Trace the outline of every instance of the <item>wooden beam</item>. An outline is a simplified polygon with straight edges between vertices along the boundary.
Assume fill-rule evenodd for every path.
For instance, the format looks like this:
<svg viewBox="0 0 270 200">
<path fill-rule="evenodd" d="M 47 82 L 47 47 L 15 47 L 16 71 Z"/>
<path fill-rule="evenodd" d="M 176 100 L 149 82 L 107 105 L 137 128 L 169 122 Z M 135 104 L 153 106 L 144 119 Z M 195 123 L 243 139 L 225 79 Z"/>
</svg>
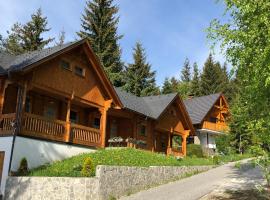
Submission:
<svg viewBox="0 0 270 200">
<path fill-rule="evenodd" d="M 66 118 L 65 133 L 65 142 L 70 142 L 71 136 L 70 125 L 71 127 L 70 120 L 70 115 L 71 103 L 71 99 L 68 99 L 67 101 L 67 105 Z"/>
<path fill-rule="evenodd" d="M 100 108 L 101 116 L 101 123 L 100 130 L 101 138 L 100 136 L 101 140 L 101 147 L 104 148 L 106 143 L 106 135 L 107 119 L 107 114 L 108 110 L 111 106 L 112 102 L 112 100 L 106 100 L 104 104 L 104 108 Z"/>
<path fill-rule="evenodd" d="M 6 89 L 10 83 L 8 80 L 4 79 L 1 80 L 0 96 L 0 114 L 4 113 L 3 112 L 4 102 L 5 97 L 5 93 Z"/>
</svg>

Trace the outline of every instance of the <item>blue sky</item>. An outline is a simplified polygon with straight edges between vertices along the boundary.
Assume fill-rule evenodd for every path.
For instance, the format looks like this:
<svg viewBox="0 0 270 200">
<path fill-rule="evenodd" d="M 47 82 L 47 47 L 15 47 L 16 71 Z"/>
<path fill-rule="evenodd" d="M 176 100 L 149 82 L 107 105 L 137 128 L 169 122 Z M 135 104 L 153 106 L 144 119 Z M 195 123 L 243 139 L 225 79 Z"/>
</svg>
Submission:
<svg viewBox="0 0 270 200">
<path fill-rule="evenodd" d="M 210 44 L 208 40 L 207 42 L 205 29 L 209 26 L 210 21 L 215 18 L 221 18 L 224 12 L 224 6 L 220 3 L 216 4 L 216 0 L 119 0 L 114 1 L 120 8 L 120 12 L 119 33 L 125 35 L 120 42 L 122 50 L 122 57 L 125 63 L 132 62 L 132 49 L 136 41 L 142 42 L 146 50 L 149 63 L 152 63 L 152 69 L 156 71 L 158 85 L 161 85 L 165 77 L 169 77 L 174 76 L 179 78 L 181 68 L 186 57 L 189 58 L 192 63 L 196 61 L 201 69 L 210 51 Z M 7 30 L 17 21 L 23 23 L 29 20 L 31 15 L 37 8 L 41 7 L 44 14 L 48 17 L 49 25 L 51 28 L 50 34 L 54 37 L 58 37 L 60 31 L 64 29 L 66 33 L 66 41 L 73 41 L 76 37 L 76 31 L 80 30 L 80 18 L 85 6 L 85 0 L 5 0 L 0 1 L 1 15 L 5 17 L 0 20 L 0 34 L 5 35 Z M 224 62 L 223 57 L 217 49 L 215 55 L 216 60 Z"/>
</svg>

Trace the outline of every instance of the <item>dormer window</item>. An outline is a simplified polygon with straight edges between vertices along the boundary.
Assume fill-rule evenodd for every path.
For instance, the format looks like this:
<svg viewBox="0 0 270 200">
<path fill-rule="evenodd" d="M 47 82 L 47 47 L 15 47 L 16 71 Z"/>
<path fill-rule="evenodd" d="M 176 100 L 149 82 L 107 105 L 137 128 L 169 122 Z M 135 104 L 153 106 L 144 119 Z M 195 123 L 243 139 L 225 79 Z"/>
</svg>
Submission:
<svg viewBox="0 0 270 200">
<path fill-rule="evenodd" d="M 60 65 L 62 69 L 68 70 L 72 71 L 70 63 L 64 60 L 61 60 Z"/>
<path fill-rule="evenodd" d="M 84 77 L 85 75 L 85 70 L 82 68 L 78 66 L 75 66 L 75 74 L 79 76 Z"/>
</svg>

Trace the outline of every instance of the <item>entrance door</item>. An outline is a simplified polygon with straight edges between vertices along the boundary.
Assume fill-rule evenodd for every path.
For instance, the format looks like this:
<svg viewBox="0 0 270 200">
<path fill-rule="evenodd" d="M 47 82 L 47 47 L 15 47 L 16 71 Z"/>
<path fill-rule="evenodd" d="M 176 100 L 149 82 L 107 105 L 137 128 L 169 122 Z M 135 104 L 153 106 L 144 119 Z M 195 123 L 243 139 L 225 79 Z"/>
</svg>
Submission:
<svg viewBox="0 0 270 200">
<path fill-rule="evenodd" d="M 5 152 L 1 151 L 0 152 L 0 187 L 1 185 L 2 175 L 3 171 L 4 159 Z"/>
</svg>

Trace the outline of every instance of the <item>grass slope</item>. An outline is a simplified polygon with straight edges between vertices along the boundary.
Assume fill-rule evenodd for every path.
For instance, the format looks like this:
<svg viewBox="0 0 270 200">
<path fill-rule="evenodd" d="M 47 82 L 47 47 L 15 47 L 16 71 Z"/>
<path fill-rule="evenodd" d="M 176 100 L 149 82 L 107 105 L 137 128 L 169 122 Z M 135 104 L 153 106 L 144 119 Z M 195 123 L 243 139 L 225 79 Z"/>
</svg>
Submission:
<svg viewBox="0 0 270 200">
<path fill-rule="evenodd" d="M 47 176 L 70 177 L 81 177 L 81 167 L 84 161 L 87 157 L 91 157 L 93 161 L 95 167 L 98 165 L 106 165 L 129 166 L 138 166 L 142 167 L 157 166 L 180 166 L 203 165 L 213 165 L 213 158 L 203 158 L 187 157 L 183 159 L 179 160 L 175 159 L 174 157 L 166 156 L 165 155 L 131 148 L 121 148 L 117 149 L 105 149 L 99 150 L 94 153 L 83 154 L 69 158 L 65 160 L 55 162 L 49 165 L 45 165 L 35 169 L 29 172 L 29 176 Z"/>
</svg>

